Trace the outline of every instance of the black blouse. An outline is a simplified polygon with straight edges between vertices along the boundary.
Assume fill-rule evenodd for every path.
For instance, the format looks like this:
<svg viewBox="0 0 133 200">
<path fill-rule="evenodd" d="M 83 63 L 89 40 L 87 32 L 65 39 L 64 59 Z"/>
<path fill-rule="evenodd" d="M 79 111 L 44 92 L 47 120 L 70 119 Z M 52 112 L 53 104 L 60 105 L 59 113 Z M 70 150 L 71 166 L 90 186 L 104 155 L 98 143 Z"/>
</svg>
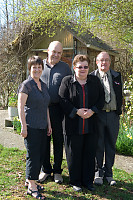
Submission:
<svg viewBox="0 0 133 200">
<path fill-rule="evenodd" d="M 27 126 L 38 129 L 46 129 L 47 125 L 47 110 L 50 100 L 50 96 L 49 96 L 46 84 L 44 83 L 40 80 L 41 84 L 41 91 L 38 87 L 37 84 L 31 76 L 29 76 L 28 79 L 23 82 L 19 87 L 19 93 L 22 93 L 20 92 L 27 94 L 28 96 L 24 109 L 25 113 L 26 121 Z"/>
</svg>

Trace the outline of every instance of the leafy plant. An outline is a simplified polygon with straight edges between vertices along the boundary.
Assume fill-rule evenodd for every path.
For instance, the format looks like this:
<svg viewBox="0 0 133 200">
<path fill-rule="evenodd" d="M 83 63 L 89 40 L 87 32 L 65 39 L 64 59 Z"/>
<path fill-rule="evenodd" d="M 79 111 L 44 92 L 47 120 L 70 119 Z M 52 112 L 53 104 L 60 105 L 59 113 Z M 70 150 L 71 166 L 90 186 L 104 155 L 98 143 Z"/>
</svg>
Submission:
<svg viewBox="0 0 133 200">
<path fill-rule="evenodd" d="M 18 99 L 17 94 L 15 93 L 11 93 L 11 94 L 8 100 L 8 106 L 11 107 L 17 107 Z"/>
<path fill-rule="evenodd" d="M 133 127 L 131 126 L 130 125 L 130 121 L 128 119 L 128 114 L 124 114 L 124 115 L 125 116 L 121 115 L 120 122 L 120 127 L 118 136 L 116 144 L 116 150 L 117 152 L 122 154 L 127 155 L 133 156 Z"/>
<path fill-rule="evenodd" d="M 126 82 L 125 80 L 124 86 L 124 90 L 125 88 L 124 93 L 128 93 L 128 99 L 129 100 L 125 101 L 125 111 L 126 111 L 128 115 L 128 120 L 129 118 L 128 122 L 129 122 L 131 126 L 133 122 L 133 73 L 132 76 L 131 74 Z"/>
<path fill-rule="evenodd" d="M 13 126 L 15 131 L 16 129 L 17 133 L 19 133 L 20 135 L 21 131 L 21 127 L 20 118 L 19 120 L 18 116 L 17 116 L 13 118 Z"/>
<path fill-rule="evenodd" d="M 127 82 L 126 80 L 124 84 L 125 92 L 126 96 L 128 95 L 128 99 L 127 97 L 125 99 L 125 109 L 123 113 L 120 118 L 120 126 L 119 133 L 116 145 L 116 148 L 117 152 L 118 152 L 125 155 L 129 155 L 133 156 L 133 75 L 130 75 Z"/>
</svg>

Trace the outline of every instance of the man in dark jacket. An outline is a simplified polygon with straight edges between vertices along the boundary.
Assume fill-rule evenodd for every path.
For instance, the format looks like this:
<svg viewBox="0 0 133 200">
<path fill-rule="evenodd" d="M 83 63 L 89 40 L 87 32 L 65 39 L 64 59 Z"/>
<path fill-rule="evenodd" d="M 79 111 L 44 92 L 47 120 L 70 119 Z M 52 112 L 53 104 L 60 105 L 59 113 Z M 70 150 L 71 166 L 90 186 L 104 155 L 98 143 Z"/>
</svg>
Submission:
<svg viewBox="0 0 133 200">
<path fill-rule="evenodd" d="M 118 134 L 119 130 L 119 115 L 121 114 L 122 100 L 122 89 L 121 74 L 111 69 L 110 68 L 111 60 L 109 54 L 106 52 L 102 52 L 97 56 L 96 63 L 98 67 L 99 68 L 91 73 L 91 74 L 97 76 L 100 80 L 104 88 L 105 94 L 105 103 L 103 109 L 98 114 L 99 119 L 98 122 L 99 138 L 98 142 L 98 146 L 96 156 L 96 170 L 94 183 L 98 185 L 102 185 L 103 183 L 103 178 L 106 178 L 107 181 L 111 186 L 116 184 L 116 182 L 113 178 L 112 168 L 114 164 L 115 154 L 115 147 Z M 105 155 L 105 162 L 103 166 L 104 157 L 104 153 Z"/>
<path fill-rule="evenodd" d="M 54 154 L 54 162 L 53 166 L 51 165 L 50 160 L 50 138 L 48 135 L 47 140 L 47 154 L 45 158 L 44 159 L 43 165 L 42 167 L 44 172 L 40 173 L 39 180 L 41 182 L 45 181 L 53 172 L 54 176 L 54 181 L 57 183 L 62 183 L 63 179 L 61 175 L 62 171 L 61 167 L 62 163 L 63 153 L 63 127 L 62 123 L 63 121 L 64 115 L 59 103 L 59 99 L 58 92 L 62 79 L 66 76 L 72 74 L 71 70 L 68 64 L 60 60 L 63 52 L 63 48 L 61 43 L 58 41 L 54 41 L 49 44 L 48 51 L 48 56 L 47 58 L 43 60 L 44 64 L 44 70 L 43 70 L 41 78 L 43 82 L 47 85 L 49 94 L 51 102 L 50 100 L 49 110 L 52 129 L 53 144 Z"/>
</svg>

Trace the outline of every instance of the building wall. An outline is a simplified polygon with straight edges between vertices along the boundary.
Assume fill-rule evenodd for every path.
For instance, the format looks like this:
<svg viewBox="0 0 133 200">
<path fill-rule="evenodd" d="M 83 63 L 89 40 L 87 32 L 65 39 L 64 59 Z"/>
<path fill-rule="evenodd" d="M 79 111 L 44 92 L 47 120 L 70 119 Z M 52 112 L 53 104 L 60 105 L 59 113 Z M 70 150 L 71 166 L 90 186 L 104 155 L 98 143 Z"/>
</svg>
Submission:
<svg viewBox="0 0 133 200">
<path fill-rule="evenodd" d="M 44 52 L 47 51 L 48 47 L 50 43 L 50 42 L 55 41 L 60 41 L 62 44 L 64 49 L 73 49 L 73 35 L 71 33 L 66 30 L 57 29 L 57 30 L 56 34 L 52 37 L 45 36 L 45 37 L 41 39 L 43 40 L 39 40 L 41 41 L 37 43 L 34 47 L 34 49 L 42 49 Z"/>
<path fill-rule="evenodd" d="M 44 59 L 47 57 L 47 50 L 50 43 L 50 42 L 55 41 L 59 41 L 61 42 L 63 46 L 63 50 L 62 61 L 63 61 L 69 64 L 70 67 L 72 67 L 72 63 L 73 59 L 76 54 L 83 54 L 88 55 L 91 61 L 90 66 L 90 72 L 96 69 L 97 69 L 96 62 L 96 57 L 99 52 L 100 54 L 100 51 L 89 48 L 87 48 L 85 44 L 74 37 L 69 31 L 57 29 L 57 32 L 54 37 L 47 37 L 49 36 L 44 37 L 38 42 L 36 44 L 31 51 L 28 56 L 29 57 L 32 55 L 38 55 Z M 112 61 L 112 69 L 114 65 L 114 63 L 113 65 L 115 57 L 111 57 Z"/>
</svg>

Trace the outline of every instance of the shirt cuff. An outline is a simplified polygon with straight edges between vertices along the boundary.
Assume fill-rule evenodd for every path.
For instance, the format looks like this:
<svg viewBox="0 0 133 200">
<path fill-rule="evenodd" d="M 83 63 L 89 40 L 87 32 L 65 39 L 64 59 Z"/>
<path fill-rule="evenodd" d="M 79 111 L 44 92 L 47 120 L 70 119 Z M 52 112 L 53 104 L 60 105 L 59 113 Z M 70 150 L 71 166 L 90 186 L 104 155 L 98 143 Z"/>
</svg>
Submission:
<svg viewBox="0 0 133 200">
<path fill-rule="evenodd" d="M 70 118 L 74 118 L 76 114 L 78 109 L 76 109 L 75 106 L 69 116 Z"/>
<path fill-rule="evenodd" d="M 97 107 L 93 106 L 94 107 L 90 108 L 93 112 L 98 113 L 98 111 Z"/>
</svg>

